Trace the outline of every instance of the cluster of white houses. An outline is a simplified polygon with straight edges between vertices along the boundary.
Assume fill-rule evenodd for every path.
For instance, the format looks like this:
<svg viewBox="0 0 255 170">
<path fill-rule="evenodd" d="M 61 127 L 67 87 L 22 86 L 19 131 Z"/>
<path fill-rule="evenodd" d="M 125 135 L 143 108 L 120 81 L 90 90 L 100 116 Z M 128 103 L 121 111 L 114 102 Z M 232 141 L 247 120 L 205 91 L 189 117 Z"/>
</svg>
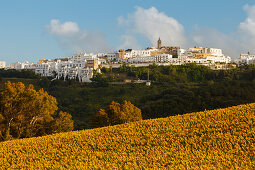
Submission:
<svg viewBox="0 0 255 170">
<path fill-rule="evenodd" d="M 130 49 L 124 50 L 122 49 L 118 51 L 111 53 L 85 54 L 87 53 L 74 54 L 71 58 L 49 59 L 44 59 L 35 64 L 27 62 L 19 63 L 12 63 L 6 68 L 5 63 L 0 61 L 0 68 L 19 69 L 25 69 L 34 70 L 36 74 L 40 74 L 42 76 L 52 76 L 58 79 L 62 78 L 67 79 L 77 79 L 82 82 L 90 82 L 90 78 L 92 78 L 94 71 L 100 72 L 100 68 L 105 67 L 119 67 L 124 63 L 136 66 L 136 67 L 149 65 L 154 63 L 160 65 L 179 65 L 187 63 L 195 63 L 208 66 L 213 69 L 226 69 L 226 64 L 231 63 L 231 58 L 223 54 L 221 49 L 197 47 L 185 49 L 181 49 L 180 47 L 172 46 L 161 46 L 161 41 L 159 38 L 158 42 L 157 47 L 149 47 L 143 50 L 136 50 Z M 238 64 L 255 64 L 255 55 L 251 55 L 249 54 L 241 54 L 240 59 L 234 60 Z"/>
<path fill-rule="evenodd" d="M 197 47 L 185 49 L 181 49 L 180 47 L 172 46 L 161 46 L 161 41 L 159 38 L 157 48 L 153 47 L 149 47 L 144 50 L 134 50 L 130 49 L 126 50 L 119 50 L 118 52 L 106 54 L 107 62 L 108 63 L 112 62 L 113 63 L 165 63 L 176 64 L 193 63 L 197 63 L 201 64 L 206 63 L 228 63 L 232 62 L 230 57 L 223 54 L 221 49 Z"/>
<path fill-rule="evenodd" d="M 247 54 L 240 54 L 240 57 L 239 58 L 235 60 L 235 62 L 238 66 L 241 65 L 245 64 L 246 65 L 255 65 L 255 55 L 252 55 L 248 52 Z"/>
<path fill-rule="evenodd" d="M 93 75 L 93 71 L 98 69 L 99 64 L 100 60 L 98 55 L 96 55 L 81 53 L 83 54 L 75 54 L 72 58 L 50 59 L 45 59 L 39 60 L 36 64 L 27 62 L 20 63 L 20 62 L 15 63 L 11 63 L 8 68 L 11 69 L 18 69 L 16 70 L 23 69 L 32 70 L 37 74 L 42 75 L 40 76 L 54 77 L 57 79 L 63 78 L 64 80 L 69 79 L 77 79 L 81 82 L 89 82 Z"/>
</svg>

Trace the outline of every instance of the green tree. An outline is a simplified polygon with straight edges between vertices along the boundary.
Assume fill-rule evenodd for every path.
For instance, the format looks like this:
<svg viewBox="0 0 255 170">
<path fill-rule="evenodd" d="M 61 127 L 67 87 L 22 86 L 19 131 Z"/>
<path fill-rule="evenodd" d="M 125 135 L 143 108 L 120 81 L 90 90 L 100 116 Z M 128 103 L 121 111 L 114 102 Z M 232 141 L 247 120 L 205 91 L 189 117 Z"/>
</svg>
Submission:
<svg viewBox="0 0 255 170">
<path fill-rule="evenodd" d="M 55 98 L 42 89 L 38 91 L 35 90 L 33 85 L 28 85 L 27 87 L 21 82 L 16 83 L 6 82 L 4 89 L 0 93 L 0 130 L 1 140 L 7 140 L 11 138 L 20 138 L 38 136 L 59 132 L 58 128 L 59 129 L 64 129 L 59 122 L 65 122 L 68 118 L 71 122 L 71 116 L 67 113 L 65 113 L 65 118 L 63 118 L 63 113 L 57 114 L 58 107 L 57 106 L 57 102 Z M 72 124 L 68 124 L 68 130 L 72 130 L 73 126 Z"/>
<path fill-rule="evenodd" d="M 101 127 L 106 126 L 119 124 L 137 121 L 142 120 L 142 117 L 141 110 L 133 105 L 130 101 L 124 101 L 122 104 L 112 101 L 110 105 L 105 109 L 100 109 L 92 119 L 92 126 L 95 127 Z"/>
</svg>

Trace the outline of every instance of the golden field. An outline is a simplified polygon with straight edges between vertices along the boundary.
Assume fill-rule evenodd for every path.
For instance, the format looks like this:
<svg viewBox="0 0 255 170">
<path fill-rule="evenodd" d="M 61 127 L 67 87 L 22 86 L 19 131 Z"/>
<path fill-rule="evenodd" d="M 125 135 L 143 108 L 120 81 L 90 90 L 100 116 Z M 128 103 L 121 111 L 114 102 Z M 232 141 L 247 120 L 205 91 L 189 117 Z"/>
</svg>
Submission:
<svg viewBox="0 0 255 170">
<path fill-rule="evenodd" d="M 95 129 L 63 133 L 41 137 L 9 141 L 0 143 L 0 169 L 6 168 L 17 169 L 23 168 L 28 169 L 95 169 L 153 169 L 157 168 L 168 169 L 196 169 L 200 168 L 219 169 L 234 169 L 238 168 L 243 169 L 255 169 L 255 103 L 250 104 L 241 105 L 228 108 L 187 114 L 158 119 L 148 120 L 113 126 Z"/>
</svg>

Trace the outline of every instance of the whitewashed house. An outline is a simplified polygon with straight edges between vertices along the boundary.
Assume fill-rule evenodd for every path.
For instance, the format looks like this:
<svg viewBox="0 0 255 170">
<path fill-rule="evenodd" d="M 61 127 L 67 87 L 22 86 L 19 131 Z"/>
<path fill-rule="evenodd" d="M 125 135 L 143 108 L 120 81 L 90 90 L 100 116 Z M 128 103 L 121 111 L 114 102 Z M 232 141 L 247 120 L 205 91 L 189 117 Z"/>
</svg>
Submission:
<svg viewBox="0 0 255 170">
<path fill-rule="evenodd" d="M 4 61 L 0 61 L 0 69 L 7 67 L 6 66 L 6 62 Z"/>
</svg>

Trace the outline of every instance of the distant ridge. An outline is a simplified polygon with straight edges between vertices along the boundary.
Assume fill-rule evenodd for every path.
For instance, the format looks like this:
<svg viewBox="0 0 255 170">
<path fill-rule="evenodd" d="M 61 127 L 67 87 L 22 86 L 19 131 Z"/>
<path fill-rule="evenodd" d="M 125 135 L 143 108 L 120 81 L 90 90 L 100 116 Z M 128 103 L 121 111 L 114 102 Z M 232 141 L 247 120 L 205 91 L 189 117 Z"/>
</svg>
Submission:
<svg viewBox="0 0 255 170">
<path fill-rule="evenodd" d="M 237 168 L 246 169 L 255 169 L 255 103 L 226 108 L 168 117 L 164 118 L 147 120 L 125 124 L 95 129 L 63 133 L 41 137 L 9 141 L 0 143 L 0 167 L 8 169 L 26 168 L 33 169 L 47 168 L 54 169 L 66 168 L 71 169 L 109 169 L 122 168 L 126 169 L 151 168 L 168 168 L 181 169 L 192 168 L 196 169 L 200 168 L 233 169 Z"/>
</svg>

